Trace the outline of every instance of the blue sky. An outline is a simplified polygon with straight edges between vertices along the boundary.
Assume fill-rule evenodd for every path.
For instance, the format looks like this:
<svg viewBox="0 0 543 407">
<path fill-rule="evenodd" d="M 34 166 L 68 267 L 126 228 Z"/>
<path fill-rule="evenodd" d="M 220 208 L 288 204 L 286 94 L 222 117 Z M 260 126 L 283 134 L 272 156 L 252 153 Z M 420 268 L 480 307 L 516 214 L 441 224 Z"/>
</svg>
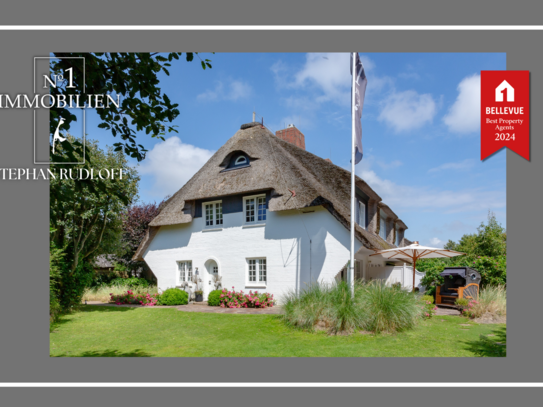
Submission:
<svg viewBox="0 0 543 407">
<path fill-rule="evenodd" d="M 368 81 L 362 120 L 364 157 L 356 172 L 371 186 L 408 226 L 406 238 L 438 247 L 450 239 L 457 241 L 464 233 L 473 233 L 491 209 L 506 227 L 506 160 L 504 149 L 485 161 L 480 162 L 479 75 L 481 70 L 506 70 L 506 53 L 361 53 Z M 307 150 L 345 168 L 350 168 L 350 146 L 351 140 L 349 55 L 338 53 L 241 53 L 201 54 L 212 61 L 213 69 L 203 71 L 198 62 L 177 61 L 170 70 L 171 76 L 160 75 L 160 85 L 173 102 L 179 103 L 178 134 L 170 133 L 164 143 L 142 133 L 137 140 L 149 150 L 146 160 L 137 169 L 142 177 L 140 185 L 140 202 L 161 201 L 164 196 L 175 193 L 244 123 L 251 121 L 253 109 L 274 132 L 292 122 L 305 134 Z M 97 128 L 98 117 L 91 110 L 87 120 L 87 138 L 98 140 L 103 147 L 118 141 L 107 132 Z"/>
</svg>

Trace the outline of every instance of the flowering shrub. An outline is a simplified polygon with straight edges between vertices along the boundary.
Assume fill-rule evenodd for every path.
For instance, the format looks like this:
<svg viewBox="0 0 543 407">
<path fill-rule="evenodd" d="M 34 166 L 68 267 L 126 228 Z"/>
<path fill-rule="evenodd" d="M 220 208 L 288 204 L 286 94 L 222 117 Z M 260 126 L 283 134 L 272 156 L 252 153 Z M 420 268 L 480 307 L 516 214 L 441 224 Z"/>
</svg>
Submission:
<svg viewBox="0 0 543 407">
<path fill-rule="evenodd" d="M 110 301 L 118 305 L 125 304 L 139 304 L 143 306 L 154 306 L 157 304 L 159 295 L 146 293 L 147 294 L 134 294 L 133 291 L 128 290 L 126 293 L 116 295 L 114 294 L 110 294 Z"/>
<path fill-rule="evenodd" d="M 422 314 L 423 319 L 430 319 L 435 313 L 435 312 L 438 308 L 434 304 L 434 300 L 433 296 L 427 295 L 423 295 L 420 299 Z"/>
<path fill-rule="evenodd" d="M 273 298 L 273 294 L 265 293 L 258 293 L 258 290 L 253 293 L 252 289 L 247 295 L 241 290 L 237 293 L 232 286 L 232 290 L 223 289 L 219 297 L 220 299 L 220 306 L 224 308 L 265 308 L 275 306 L 275 301 Z"/>
<path fill-rule="evenodd" d="M 478 306 L 479 302 L 475 300 L 470 300 L 465 308 L 462 308 L 462 314 L 467 317 L 470 318 L 474 318 L 478 316 L 479 316 L 475 309 Z"/>
</svg>

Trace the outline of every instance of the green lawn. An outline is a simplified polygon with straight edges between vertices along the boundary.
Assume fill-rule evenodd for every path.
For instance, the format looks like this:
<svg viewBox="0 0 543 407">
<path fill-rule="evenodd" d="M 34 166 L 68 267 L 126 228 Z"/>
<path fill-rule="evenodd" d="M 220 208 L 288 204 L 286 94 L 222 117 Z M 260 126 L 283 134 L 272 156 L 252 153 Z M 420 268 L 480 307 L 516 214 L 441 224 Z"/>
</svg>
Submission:
<svg viewBox="0 0 543 407">
<path fill-rule="evenodd" d="M 55 357 L 106 356 L 140 356 L 239 357 L 243 356 L 252 357 L 274 356 L 279 357 L 342 357 L 375 356 L 432 357 L 505 356 L 506 350 L 505 341 L 506 325 L 481 325 L 470 323 L 465 318 L 454 316 L 438 316 L 423 322 L 414 330 L 394 335 L 374 335 L 357 333 L 350 336 L 329 336 L 323 332 L 309 333 L 285 327 L 278 315 L 248 315 L 193 313 L 181 312 L 174 309 L 125 308 L 98 306 L 84 306 L 81 310 L 63 317 L 50 335 L 50 355 Z"/>
</svg>

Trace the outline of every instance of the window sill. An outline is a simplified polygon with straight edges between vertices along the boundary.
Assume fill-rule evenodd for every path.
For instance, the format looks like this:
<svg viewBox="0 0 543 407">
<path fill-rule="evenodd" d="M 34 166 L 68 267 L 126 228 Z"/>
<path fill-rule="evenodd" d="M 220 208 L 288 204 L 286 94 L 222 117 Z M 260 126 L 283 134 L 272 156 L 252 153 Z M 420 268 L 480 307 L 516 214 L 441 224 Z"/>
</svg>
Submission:
<svg viewBox="0 0 543 407">
<path fill-rule="evenodd" d="M 242 225 L 242 228 L 248 228 L 263 227 L 267 224 L 265 223 L 259 223 L 255 224 L 246 224 Z"/>
<path fill-rule="evenodd" d="M 250 284 L 246 284 L 245 288 L 248 289 L 260 289 L 264 288 L 264 289 L 268 286 L 266 285 L 260 285 Z"/>
<path fill-rule="evenodd" d="M 203 232 L 223 231 L 221 230 L 223 230 L 222 226 L 221 228 L 205 228 L 201 231 Z"/>
</svg>

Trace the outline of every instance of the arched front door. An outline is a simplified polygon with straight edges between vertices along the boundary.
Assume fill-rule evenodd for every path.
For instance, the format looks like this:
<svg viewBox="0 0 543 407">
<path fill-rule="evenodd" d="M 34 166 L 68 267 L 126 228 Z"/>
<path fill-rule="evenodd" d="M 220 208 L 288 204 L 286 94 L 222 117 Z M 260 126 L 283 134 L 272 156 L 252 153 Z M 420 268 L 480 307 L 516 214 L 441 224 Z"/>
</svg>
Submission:
<svg viewBox="0 0 543 407">
<path fill-rule="evenodd" d="M 204 299 L 207 300 L 207 297 L 210 291 L 214 290 L 215 288 L 214 276 L 219 276 L 219 270 L 217 262 L 213 259 L 209 259 L 205 264 L 206 272 L 206 279 L 204 282 Z"/>
</svg>

